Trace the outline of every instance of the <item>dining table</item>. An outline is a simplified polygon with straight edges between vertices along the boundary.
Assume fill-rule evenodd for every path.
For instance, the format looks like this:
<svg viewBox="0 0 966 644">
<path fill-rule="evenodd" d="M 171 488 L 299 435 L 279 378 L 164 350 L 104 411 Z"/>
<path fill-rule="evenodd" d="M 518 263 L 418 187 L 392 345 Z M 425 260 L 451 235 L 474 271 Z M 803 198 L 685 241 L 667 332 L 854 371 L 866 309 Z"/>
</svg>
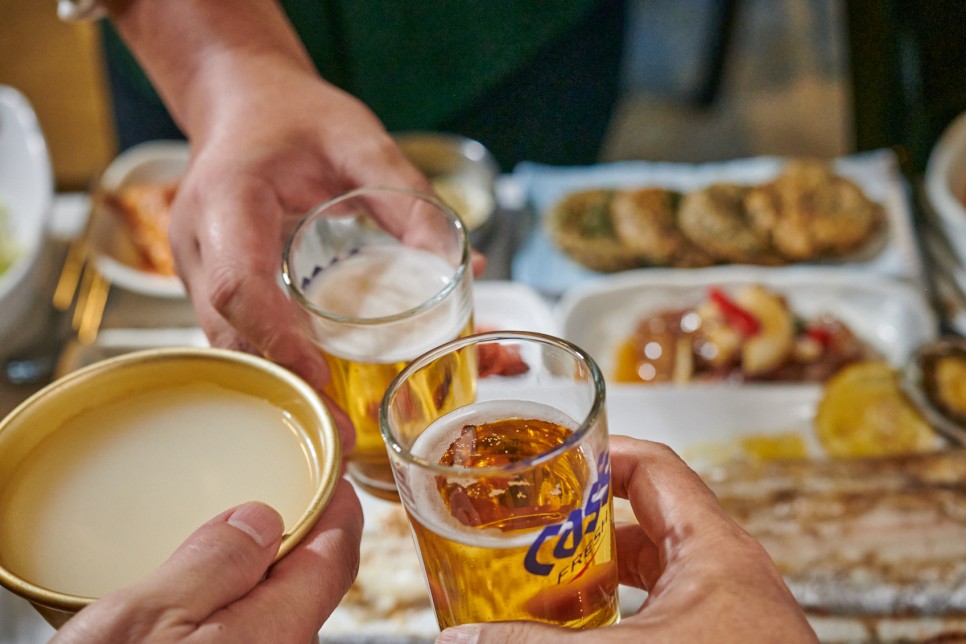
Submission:
<svg viewBox="0 0 966 644">
<path fill-rule="evenodd" d="M 568 191 L 657 177 L 663 181 L 706 181 L 717 176 L 740 177 L 744 171 L 757 176 L 778 161 L 770 158 L 714 165 L 626 163 L 577 168 L 553 168 L 527 164 L 497 180 L 495 221 L 485 237 L 473 240 L 488 258 L 486 271 L 477 279 L 475 307 L 477 327 L 521 328 L 565 336 L 581 332 L 590 344 L 612 332 L 605 322 L 620 296 L 574 322 L 581 300 L 604 282 L 564 257 L 548 238 L 541 220 L 552 202 Z M 4 416 L 54 378 L 120 353 L 162 346 L 208 346 L 189 300 L 182 296 L 159 296 L 108 283 L 93 305 L 94 333 L 80 334 L 78 316 L 49 325 L 44 322 L 63 314 L 51 304 L 65 265 L 78 239 L 82 239 L 92 207 L 88 193 L 59 193 L 54 198 L 37 291 L 28 320 L 36 320 L 5 341 L 24 350 L 53 340 L 57 342 L 54 372 L 35 382 L 16 383 L 6 376 L 0 377 L 0 417 Z M 321 642 L 393 644 L 432 642 L 438 630 L 401 506 L 360 493 L 367 522 L 362 545 L 362 565 L 356 584 L 318 635 Z M 900 175 L 889 150 L 843 160 L 879 191 L 875 194 L 892 205 L 892 242 L 872 264 L 854 268 L 882 278 L 892 297 L 921 299 L 923 319 L 936 324 L 934 337 L 962 335 L 965 300 L 947 262 L 937 261 L 944 239 L 928 215 L 919 183 Z M 955 640 L 942 638 L 966 637 L 966 551 L 954 574 L 943 580 L 952 595 L 940 610 L 906 601 L 903 610 L 862 610 L 872 604 L 854 598 L 875 594 L 875 570 L 830 571 L 819 585 L 789 579 L 820 639 L 829 642 Z M 799 402 L 804 415 L 796 421 L 807 428 L 820 388 L 764 394 L 758 413 L 740 409 L 731 393 L 694 394 L 679 390 L 641 397 L 636 391 L 617 385 L 609 401 L 611 430 L 669 442 L 698 462 L 711 444 L 680 444 L 679 425 L 714 425 L 722 409 L 749 422 L 771 423 Z M 48 640 L 55 632 L 26 601 L 0 588 L 0 644 L 29 644 Z M 690 277 L 641 269 L 642 284 L 676 289 Z M 621 611 L 630 615 L 646 601 L 645 591 L 621 586 Z M 912 582 L 927 597 L 935 580 L 925 576 Z M 966 543 L 966 521 L 960 516 L 950 529 Z M 733 492 L 723 477 L 717 490 L 723 499 Z M 784 544 L 776 542 L 775 556 L 793 558 Z M 851 608 L 838 610 L 830 598 L 845 597 Z M 787 273 L 805 279 L 813 274 L 792 269 Z M 618 505 L 618 515 L 632 520 L 627 507 Z M 663 423 L 672 429 L 649 432 L 647 428 Z M 828 470 L 802 476 L 840 476 Z M 904 527 L 906 536 L 916 535 L 916 524 Z M 92 285 L 76 285 L 89 296 Z M 726 271 L 709 275 L 740 276 Z M 817 275 L 832 275 L 822 266 Z M 961 480 L 958 507 L 963 507 Z M 895 593 L 910 593 L 908 585 Z"/>
</svg>

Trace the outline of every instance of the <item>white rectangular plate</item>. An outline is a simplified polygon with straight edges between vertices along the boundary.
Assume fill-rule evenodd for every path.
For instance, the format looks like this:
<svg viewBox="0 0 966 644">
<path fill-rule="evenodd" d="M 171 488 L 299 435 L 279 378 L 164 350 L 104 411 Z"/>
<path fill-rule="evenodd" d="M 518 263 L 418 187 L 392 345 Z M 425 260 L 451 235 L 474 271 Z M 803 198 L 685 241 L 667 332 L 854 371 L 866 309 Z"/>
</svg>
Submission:
<svg viewBox="0 0 966 644">
<path fill-rule="evenodd" d="M 643 270 L 627 272 L 570 289 L 558 303 L 555 316 L 560 320 L 563 337 L 586 349 L 598 362 L 608 382 L 608 412 L 611 432 L 664 442 L 680 453 L 694 468 L 739 455 L 741 438 L 792 433 L 802 438 L 810 455 L 821 456 L 812 426 L 815 409 L 822 395 L 822 385 L 795 383 L 656 385 L 612 383 L 615 349 L 644 316 L 666 310 L 690 306 L 706 299 L 708 286 L 719 286 L 728 289 L 745 284 L 761 284 L 785 297 L 792 311 L 807 319 L 826 313 L 834 315 L 896 367 L 903 366 L 917 347 L 938 337 L 938 324 L 920 289 L 904 282 L 852 269 L 802 267 L 782 269 L 732 266 L 697 270 Z"/>
<path fill-rule="evenodd" d="M 639 161 L 620 162 L 583 167 L 559 167 L 528 163 L 519 164 L 513 174 L 529 204 L 536 212 L 537 223 L 513 260 L 512 271 L 513 279 L 529 285 L 544 294 L 555 297 L 576 284 L 599 278 L 605 275 L 585 268 L 568 257 L 552 242 L 545 232 L 543 219 L 555 203 L 570 193 L 592 188 L 661 187 L 682 191 L 699 189 L 716 182 L 751 184 L 769 180 L 778 174 L 786 160 L 778 157 L 754 157 L 723 162 L 694 164 Z M 922 278 L 922 263 L 913 228 L 908 190 L 900 172 L 895 154 L 888 150 L 878 150 L 835 159 L 833 163 L 836 171 L 856 182 L 870 198 L 884 206 L 888 228 L 886 245 L 872 257 L 844 261 L 834 265 L 865 269 L 867 273 L 918 279 Z"/>
<path fill-rule="evenodd" d="M 626 272 L 572 288 L 558 302 L 555 316 L 560 320 L 562 336 L 592 353 L 606 375 L 613 371 L 613 356 L 618 344 L 631 334 L 636 325 L 644 316 L 667 310 L 695 305 L 706 299 L 709 286 L 719 286 L 727 289 L 749 284 L 760 284 L 784 296 L 792 312 L 807 319 L 826 313 L 834 315 L 894 365 L 901 365 L 919 345 L 936 337 L 938 323 L 920 288 L 904 282 L 853 269 L 803 267 L 780 269 L 737 266 L 726 266 L 703 269 L 682 270 L 668 269 L 644 269 Z"/>
</svg>

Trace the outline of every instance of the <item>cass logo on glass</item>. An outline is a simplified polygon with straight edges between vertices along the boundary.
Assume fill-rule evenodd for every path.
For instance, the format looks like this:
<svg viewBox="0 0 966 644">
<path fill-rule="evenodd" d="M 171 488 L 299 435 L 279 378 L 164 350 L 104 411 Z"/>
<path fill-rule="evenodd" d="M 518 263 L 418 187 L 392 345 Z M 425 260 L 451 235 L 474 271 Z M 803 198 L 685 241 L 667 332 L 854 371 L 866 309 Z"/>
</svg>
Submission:
<svg viewBox="0 0 966 644">
<path fill-rule="evenodd" d="M 578 578 L 591 564 L 605 536 L 611 475 L 609 453 L 605 452 L 597 460 L 597 479 L 591 488 L 584 507 L 573 509 L 565 522 L 544 527 L 529 548 L 524 560 L 525 569 L 535 575 L 548 576 L 556 570 L 557 583 Z M 551 551 L 550 546 L 554 537 L 556 541 Z"/>
</svg>

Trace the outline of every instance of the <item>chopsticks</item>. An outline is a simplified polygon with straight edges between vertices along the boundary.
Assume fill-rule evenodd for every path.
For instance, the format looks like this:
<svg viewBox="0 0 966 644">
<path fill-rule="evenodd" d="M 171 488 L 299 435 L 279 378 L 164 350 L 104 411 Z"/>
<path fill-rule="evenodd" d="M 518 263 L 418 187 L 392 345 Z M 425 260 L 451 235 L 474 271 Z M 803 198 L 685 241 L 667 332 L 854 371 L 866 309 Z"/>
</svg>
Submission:
<svg viewBox="0 0 966 644">
<path fill-rule="evenodd" d="M 77 301 L 72 320 L 72 325 L 77 335 L 77 340 L 83 344 L 91 344 L 96 340 L 100 327 L 110 288 L 110 282 L 100 274 L 93 264 L 87 262 L 81 279 Z"/>
<path fill-rule="evenodd" d="M 56 310 L 66 313 L 74 303 L 71 325 L 76 335 L 77 340 L 83 344 L 90 344 L 95 341 L 100 327 L 110 288 L 110 283 L 97 269 L 90 256 L 89 247 L 89 237 L 97 207 L 97 198 L 92 194 L 88 214 L 88 218 L 82 233 L 70 243 L 52 298 L 52 303 Z"/>
<path fill-rule="evenodd" d="M 84 233 L 78 238 L 73 240 L 70 244 L 54 292 L 52 300 L 55 308 L 60 311 L 67 311 L 73 302 L 87 259 L 87 247 Z"/>
</svg>

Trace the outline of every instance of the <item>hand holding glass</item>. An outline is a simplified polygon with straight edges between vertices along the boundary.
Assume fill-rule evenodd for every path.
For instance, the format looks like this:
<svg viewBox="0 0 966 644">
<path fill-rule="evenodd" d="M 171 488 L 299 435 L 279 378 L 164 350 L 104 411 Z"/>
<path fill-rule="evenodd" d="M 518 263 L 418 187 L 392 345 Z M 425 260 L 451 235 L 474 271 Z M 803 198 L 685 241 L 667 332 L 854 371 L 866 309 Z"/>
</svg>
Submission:
<svg viewBox="0 0 966 644">
<path fill-rule="evenodd" d="M 406 189 L 373 187 L 355 190 L 321 204 L 301 222 L 286 245 L 283 263 L 283 279 L 306 313 L 308 332 L 326 359 L 332 377 L 325 392 L 346 412 L 356 429 L 356 445 L 349 459 L 349 473 L 363 489 L 381 498 L 396 499 L 395 486 L 378 426 L 379 404 L 390 382 L 408 362 L 432 347 L 472 332 L 472 280 L 468 237 L 459 217 L 435 197 Z"/>
<path fill-rule="evenodd" d="M 586 353 L 565 341 L 535 333 L 497 332 L 456 339 L 413 360 L 390 385 L 382 404 L 380 420 L 401 499 L 408 514 L 440 628 L 471 622 L 533 620 L 575 628 L 590 628 L 614 623 L 618 617 L 617 582 L 607 429 L 604 408 L 604 382 L 598 367 Z M 487 376 L 494 358 L 511 369 Z"/>
</svg>

